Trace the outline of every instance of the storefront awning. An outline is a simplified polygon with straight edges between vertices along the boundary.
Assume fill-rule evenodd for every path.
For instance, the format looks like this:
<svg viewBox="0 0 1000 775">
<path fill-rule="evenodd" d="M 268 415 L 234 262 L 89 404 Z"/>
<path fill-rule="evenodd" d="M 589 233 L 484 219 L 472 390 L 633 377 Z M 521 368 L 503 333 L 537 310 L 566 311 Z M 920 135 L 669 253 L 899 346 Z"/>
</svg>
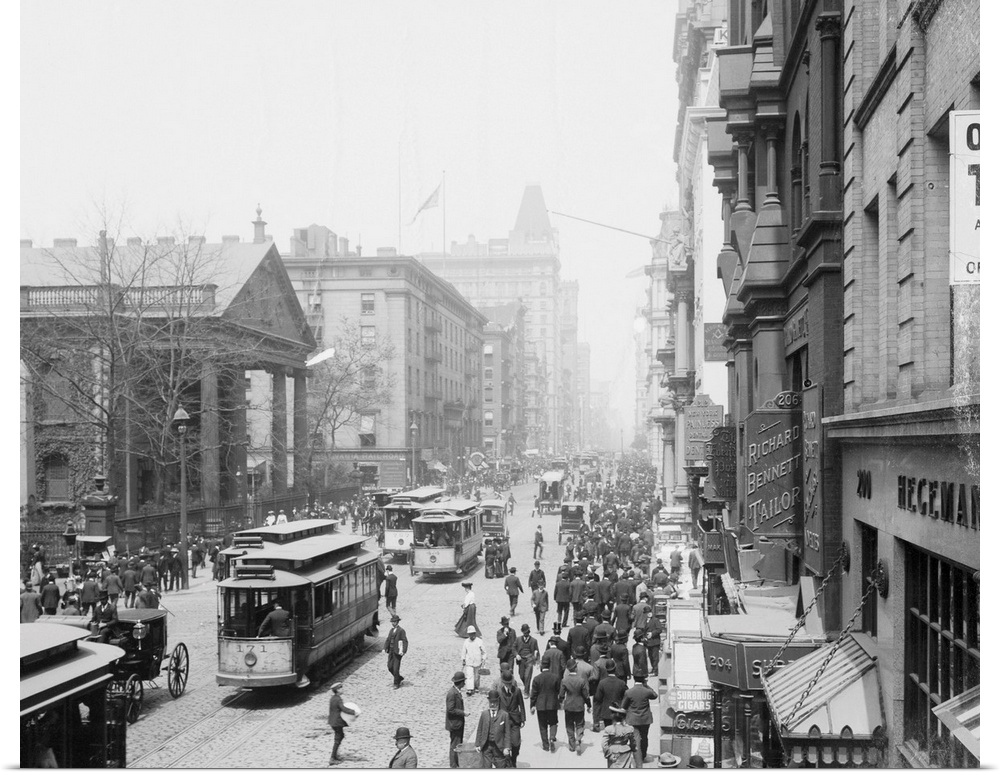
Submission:
<svg viewBox="0 0 1000 775">
<path fill-rule="evenodd" d="M 829 644 L 762 678 L 765 696 L 780 734 L 782 746 L 794 764 L 813 763 L 844 765 L 849 764 L 875 766 L 881 762 L 885 723 L 879 673 L 875 655 L 859 637 L 852 634 L 846 638 L 816 681 L 811 684 L 835 645 Z"/>
<path fill-rule="evenodd" d="M 978 759 L 980 758 L 980 714 L 981 708 L 980 687 L 976 686 L 934 707 L 932 711 L 950 731 L 952 735 L 960 742 Z"/>
<path fill-rule="evenodd" d="M 432 460 L 427 464 L 429 469 L 443 473 L 447 473 L 449 468 L 438 460 Z"/>
</svg>

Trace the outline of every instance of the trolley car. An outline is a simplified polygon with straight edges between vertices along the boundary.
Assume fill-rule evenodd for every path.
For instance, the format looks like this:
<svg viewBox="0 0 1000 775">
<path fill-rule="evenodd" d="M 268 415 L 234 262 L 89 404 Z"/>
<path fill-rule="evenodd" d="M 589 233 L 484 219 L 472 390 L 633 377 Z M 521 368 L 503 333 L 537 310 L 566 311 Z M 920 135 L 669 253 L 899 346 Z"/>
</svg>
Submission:
<svg viewBox="0 0 1000 775">
<path fill-rule="evenodd" d="M 414 541 L 413 529 L 411 523 L 414 517 L 418 516 L 422 508 L 441 501 L 446 495 L 446 490 L 440 487 L 424 486 L 412 490 L 396 494 L 382 509 L 384 516 L 384 533 L 383 546 L 385 552 L 396 554 L 405 555 Z"/>
<path fill-rule="evenodd" d="M 125 700 L 111 696 L 106 689 L 113 678 L 114 665 L 125 655 L 120 647 L 85 641 L 87 632 L 71 625 L 38 622 L 20 625 L 20 767 L 90 768 L 125 767 L 126 761 Z"/>
<path fill-rule="evenodd" d="M 469 500 L 451 500 L 423 509 L 418 517 L 412 520 L 415 541 L 411 554 L 411 574 L 463 573 L 476 564 L 482 547 L 483 531 L 482 515 L 477 502 Z"/>
<path fill-rule="evenodd" d="M 218 684 L 251 688 L 293 684 L 303 688 L 315 680 L 322 681 L 342 661 L 362 651 L 366 632 L 373 634 L 378 624 L 377 553 L 362 547 L 368 537 L 335 532 L 335 523 L 329 520 L 312 519 L 241 531 L 234 535 L 246 553 L 232 559 L 231 576 L 218 584 Z M 262 624 L 278 603 L 289 615 L 286 631 L 262 632 Z"/>
<path fill-rule="evenodd" d="M 507 505 L 504 501 L 497 499 L 487 499 L 479 503 L 482 514 L 483 532 L 486 538 L 509 538 L 509 533 L 507 523 Z"/>
</svg>

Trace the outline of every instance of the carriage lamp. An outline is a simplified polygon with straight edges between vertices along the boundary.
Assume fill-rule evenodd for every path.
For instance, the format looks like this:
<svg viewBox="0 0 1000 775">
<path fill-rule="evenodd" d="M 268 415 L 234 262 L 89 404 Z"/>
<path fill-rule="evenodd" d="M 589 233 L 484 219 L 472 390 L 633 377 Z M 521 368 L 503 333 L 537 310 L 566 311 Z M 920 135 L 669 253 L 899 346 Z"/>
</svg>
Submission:
<svg viewBox="0 0 1000 775">
<path fill-rule="evenodd" d="M 142 641 L 148 636 L 150 628 L 148 624 L 141 621 L 139 621 L 134 624 L 132 631 L 132 637 L 141 645 Z"/>
</svg>

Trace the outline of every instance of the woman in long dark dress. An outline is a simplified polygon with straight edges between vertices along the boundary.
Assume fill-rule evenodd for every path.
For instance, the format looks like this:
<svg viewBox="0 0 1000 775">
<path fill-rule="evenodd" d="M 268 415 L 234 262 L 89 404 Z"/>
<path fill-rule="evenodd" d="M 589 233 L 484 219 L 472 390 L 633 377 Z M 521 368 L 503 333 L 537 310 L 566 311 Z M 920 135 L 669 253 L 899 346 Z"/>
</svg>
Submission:
<svg viewBox="0 0 1000 775">
<path fill-rule="evenodd" d="M 475 596 L 473 591 L 471 582 L 463 582 L 462 586 L 466 589 L 466 593 L 465 598 L 462 604 L 462 614 L 454 627 L 456 635 L 463 638 L 467 637 L 468 626 L 472 626 L 476 628 L 477 637 L 482 637 L 481 631 L 478 627 L 476 619 L 476 611 Z"/>
</svg>

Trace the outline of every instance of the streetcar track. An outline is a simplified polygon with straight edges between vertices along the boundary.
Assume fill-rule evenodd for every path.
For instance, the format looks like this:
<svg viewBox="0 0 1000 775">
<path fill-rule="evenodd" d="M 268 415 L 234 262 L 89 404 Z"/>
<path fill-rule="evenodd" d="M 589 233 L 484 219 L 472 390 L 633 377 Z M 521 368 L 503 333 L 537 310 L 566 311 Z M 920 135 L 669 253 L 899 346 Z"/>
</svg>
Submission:
<svg viewBox="0 0 1000 775">
<path fill-rule="evenodd" d="M 233 707 L 242 700 L 250 700 L 255 692 L 241 691 L 223 700 L 218 708 L 197 719 L 127 765 L 128 768 L 140 768 L 153 767 L 160 769 L 183 767 L 182 762 L 211 744 L 221 739 L 222 735 L 251 716 L 258 715 L 264 716 L 260 722 L 255 724 L 246 732 L 239 735 L 235 742 L 227 743 L 225 750 L 209 759 L 198 761 L 195 766 L 199 768 L 209 767 L 223 760 L 228 761 L 230 755 L 275 719 L 278 710 L 283 708 L 284 704 L 276 708 L 247 708 L 228 721 L 220 728 L 204 732 L 204 738 L 199 740 L 199 728 L 214 720 L 218 720 L 219 715 L 228 710 L 240 710 Z M 339 667 L 336 673 L 316 685 L 315 692 L 323 692 L 342 670 L 350 666 L 384 640 L 383 635 L 367 640 L 365 646 L 347 662 Z M 163 754 L 172 744 L 182 744 L 185 749 L 166 762 L 154 761 L 156 756 Z M 185 744 L 182 739 L 193 734 L 197 737 L 192 744 Z M 148 765 L 143 762 L 154 760 Z"/>
</svg>

